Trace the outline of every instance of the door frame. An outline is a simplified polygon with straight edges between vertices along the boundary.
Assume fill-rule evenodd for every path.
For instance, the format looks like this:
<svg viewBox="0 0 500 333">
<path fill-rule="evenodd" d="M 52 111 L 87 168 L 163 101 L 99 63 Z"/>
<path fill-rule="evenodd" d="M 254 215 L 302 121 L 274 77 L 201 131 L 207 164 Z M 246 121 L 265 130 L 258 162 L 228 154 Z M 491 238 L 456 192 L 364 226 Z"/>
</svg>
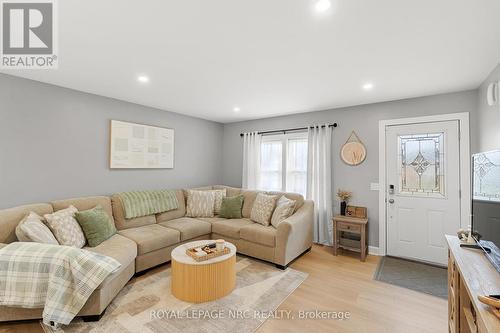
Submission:
<svg viewBox="0 0 500 333">
<path fill-rule="evenodd" d="M 460 170 L 460 187 L 461 191 L 460 195 L 461 209 L 460 215 L 461 219 L 460 224 L 462 229 L 470 225 L 471 217 L 471 195 L 470 191 L 471 187 L 470 178 L 471 180 L 470 144 L 469 111 L 461 113 L 456 113 L 437 115 L 418 117 L 383 120 L 379 120 L 379 255 L 384 256 L 387 254 L 387 231 L 386 190 L 387 186 L 386 157 L 386 128 L 389 126 L 414 124 L 419 123 L 449 121 L 457 120 L 459 123 L 459 148 Z"/>
</svg>

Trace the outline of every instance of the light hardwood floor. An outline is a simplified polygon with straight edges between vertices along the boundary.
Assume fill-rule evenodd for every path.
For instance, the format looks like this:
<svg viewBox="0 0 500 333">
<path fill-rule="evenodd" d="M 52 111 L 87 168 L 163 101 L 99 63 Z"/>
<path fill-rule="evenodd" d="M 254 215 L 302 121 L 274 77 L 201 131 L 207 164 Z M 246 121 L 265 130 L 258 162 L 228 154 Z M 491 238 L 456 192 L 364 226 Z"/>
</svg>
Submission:
<svg viewBox="0 0 500 333">
<path fill-rule="evenodd" d="M 369 255 L 365 263 L 359 262 L 359 255 L 346 253 L 335 257 L 332 253 L 332 248 L 315 245 L 311 252 L 307 253 L 293 263 L 291 267 L 309 274 L 308 278 L 280 305 L 279 310 L 286 310 L 296 314 L 300 311 L 350 311 L 350 319 L 346 320 L 323 319 L 309 320 L 294 319 L 290 320 L 268 319 L 257 332 L 261 333 L 288 332 L 305 332 L 378 333 L 447 332 L 447 302 L 443 299 L 373 280 L 372 277 L 380 258 Z M 37 321 L 28 323 L 0 324 L 0 332 L 10 333 L 25 332 L 34 333 L 43 332 Z M 144 277 L 164 269 L 160 267 L 149 272 Z"/>
<path fill-rule="evenodd" d="M 274 319 L 266 321 L 258 333 L 283 332 L 305 332 L 378 333 L 447 332 L 447 300 L 381 282 L 372 279 L 380 257 L 369 255 L 364 263 L 360 262 L 358 254 L 350 254 L 344 251 L 345 255 L 333 256 L 331 247 L 324 247 L 315 245 L 311 251 L 292 264 L 292 268 L 309 273 L 308 278 L 295 292 L 286 299 L 279 309 L 295 312 L 306 310 L 347 311 L 351 312 L 350 320 L 278 320 Z"/>
</svg>

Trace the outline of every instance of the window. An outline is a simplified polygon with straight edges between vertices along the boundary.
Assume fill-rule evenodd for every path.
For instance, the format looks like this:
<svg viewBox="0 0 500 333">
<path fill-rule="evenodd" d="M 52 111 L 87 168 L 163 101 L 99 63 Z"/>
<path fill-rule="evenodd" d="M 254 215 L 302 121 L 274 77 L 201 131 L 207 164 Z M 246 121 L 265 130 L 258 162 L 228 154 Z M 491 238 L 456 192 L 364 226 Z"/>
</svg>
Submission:
<svg viewBox="0 0 500 333">
<path fill-rule="evenodd" d="M 270 140 L 268 141 L 263 141 L 261 144 L 261 161 L 260 176 L 261 188 L 267 190 L 271 190 L 280 191 L 282 188 L 282 140 Z"/>
<path fill-rule="evenodd" d="M 307 133 L 295 133 L 291 134 L 263 136 L 261 147 L 260 184 L 260 189 L 271 191 L 283 191 L 300 193 L 305 196 L 307 187 L 307 152 L 308 146 Z"/>
<path fill-rule="evenodd" d="M 308 146 L 307 137 L 300 138 L 292 138 L 288 139 L 287 156 L 286 179 L 286 191 L 299 193 L 305 196 L 307 187 L 307 156 Z"/>
</svg>

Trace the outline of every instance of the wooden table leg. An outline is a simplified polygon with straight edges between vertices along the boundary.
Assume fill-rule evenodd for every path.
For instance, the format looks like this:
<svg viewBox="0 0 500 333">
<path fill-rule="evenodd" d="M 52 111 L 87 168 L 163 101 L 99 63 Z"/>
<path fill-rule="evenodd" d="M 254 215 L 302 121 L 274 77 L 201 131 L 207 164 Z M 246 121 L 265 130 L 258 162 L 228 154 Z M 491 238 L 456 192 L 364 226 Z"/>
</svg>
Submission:
<svg viewBox="0 0 500 333">
<path fill-rule="evenodd" d="M 366 227 L 364 224 L 361 229 L 361 238 L 360 242 L 361 252 L 361 261 L 364 262 L 366 257 Z"/>
<path fill-rule="evenodd" d="M 336 223 L 337 222 L 333 221 L 333 243 L 334 255 L 337 256 L 338 242 L 338 233 Z"/>
</svg>

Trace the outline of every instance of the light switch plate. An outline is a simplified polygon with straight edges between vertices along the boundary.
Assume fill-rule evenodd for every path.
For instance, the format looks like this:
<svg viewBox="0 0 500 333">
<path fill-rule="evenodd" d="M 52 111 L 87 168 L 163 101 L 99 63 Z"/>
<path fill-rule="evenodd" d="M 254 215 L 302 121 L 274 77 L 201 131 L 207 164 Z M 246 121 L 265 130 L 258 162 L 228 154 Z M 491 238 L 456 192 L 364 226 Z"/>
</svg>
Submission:
<svg viewBox="0 0 500 333">
<path fill-rule="evenodd" d="M 370 183 L 370 190 L 375 191 L 379 191 L 380 187 L 379 188 L 379 183 Z"/>
</svg>

